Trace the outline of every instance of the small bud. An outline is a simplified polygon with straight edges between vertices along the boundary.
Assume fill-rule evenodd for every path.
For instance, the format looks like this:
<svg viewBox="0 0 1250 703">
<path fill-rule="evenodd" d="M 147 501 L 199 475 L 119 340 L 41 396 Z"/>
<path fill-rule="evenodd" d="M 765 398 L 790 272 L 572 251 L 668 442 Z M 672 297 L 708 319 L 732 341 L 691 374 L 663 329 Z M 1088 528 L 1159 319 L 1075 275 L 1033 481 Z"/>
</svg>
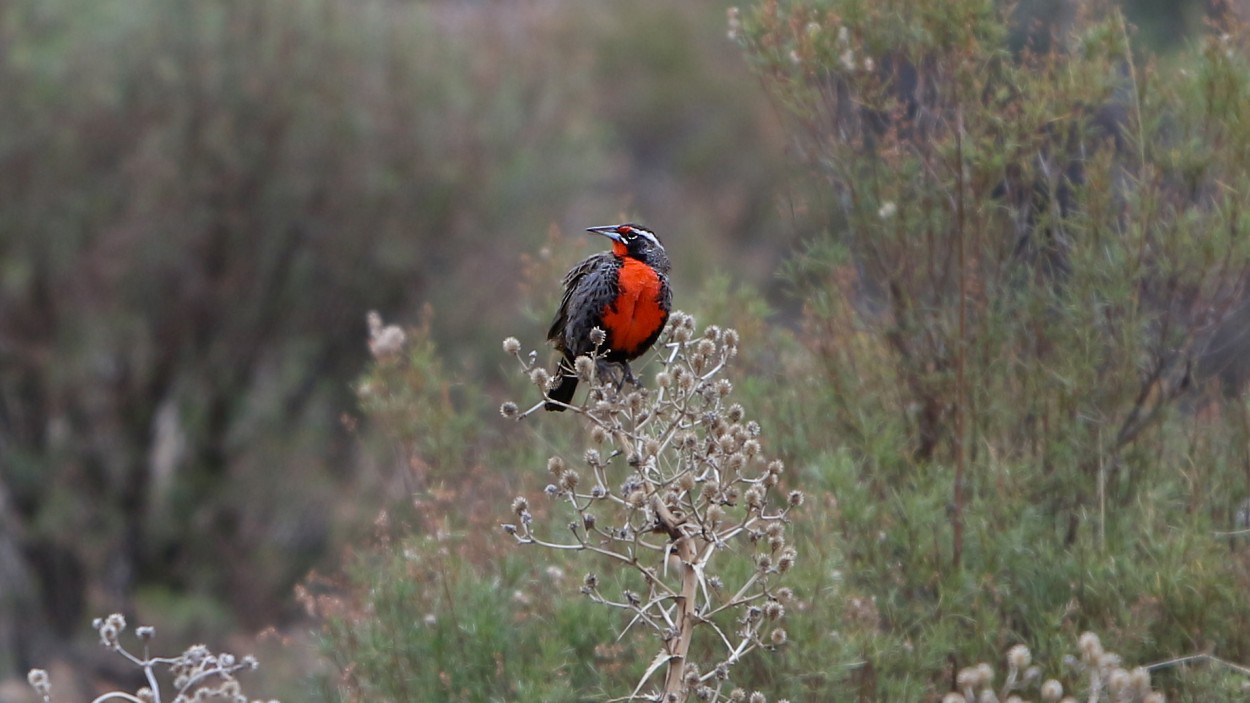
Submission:
<svg viewBox="0 0 1250 703">
<path fill-rule="evenodd" d="M 988 663 L 982 662 L 975 667 L 978 673 L 978 682 L 980 686 L 991 686 L 994 679 L 994 670 Z"/>
<path fill-rule="evenodd" d="M 627 502 L 633 507 L 637 509 L 643 508 L 646 503 L 646 498 L 645 493 L 641 490 L 636 490 L 628 495 Z"/>
<path fill-rule="evenodd" d="M 583 583 L 587 588 L 593 589 L 597 589 L 599 582 L 597 575 L 593 573 L 587 573 L 584 578 Z"/>
<path fill-rule="evenodd" d="M 649 457 L 658 455 L 660 449 L 660 442 L 654 438 L 648 438 L 644 444 L 644 454 Z"/>
<path fill-rule="evenodd" d="M 528 510 L 528 502 L 526 498 L 522 496 L 518 496 L 512 501 L 511 509 L 513 513 L 519 515 Z"/>
<path fill-rule="evenodd" d="M 35 691 L 40 696 L 46 699 L 50 696 L 50 680 L 47 671 L 42 669 L 33 669 L 28 672 L 27 679 L 29 684 Z"/>
<path fill-rule="evenodd" d="M 714 479 L 708 479 L 703 485 L 701 489 L 701 497 L 708 502 L 716 500 L 721 488 L 720 483 Z"/>
<path fill-rule="evenodd" d="M 152 689 L 148 687 L 141 687 L 136 693 L 136 697 L 143 703 L 155 703 L 156 699 L 155 695 Z"/>
<path fill-rule="evenodd" d="M 508 337 L 503 340 L 502 346 L 504 353 L 511 355 L 515 355 L 519 353 L 521 346 L 519 340 L 513 337 Z"/>
<path fill-rule="evenodd" d="M 777 620 L 784 616 L 785 612 L 785 607 L 776 601 L 768 601 L 764 607 L 764 615 L 770 620 Z"/>
<path fill-rule="evenodd" d="M 585 451 L 584 458 L 586 464 L 592 467 L 598 467 L 602 465 L 601 455 L 597 449 L 593 448 L 589 448 Z"/>
<path fill-rule="evenodd" d="M 1078 639 L 1078 647 L 1082 654 L 1082 658 L 1088 663 L 1094 663 L 1103 655 L 1103 649 L 1100 641 L 1097 635 L 1091 632 L 1084 632 Z"/>
<path fill-rule="evenodd" d="M 591 439 L 596 444 L 601 444 L 607 439 L 608 433 L 606 429 L 599 425 L 594 425 L 591 431 Z"/>
<path fill-rule="evenodd" d="M 592 345 L 597 347 L 603 344 L 606 340 L 606 334 L 604 330 L 596 326 L 589 332 L 589 339 Z"/>
<path fill-rule="evenodd" d="M 500 413 L 503 418 L 511 418 L 517 416 L 519 409 L 516 403 L 511 401 L 506 401 L 500 405 Z"/>
<path fill-rule="evenodd" d="M 725 511 L 720 505 L 711 505 L 706 512 L 706 520 L 714 526 L 720 522 L 723 519 Z"/>
<path fill-rule="evenodd" d="M 515 536 L 517 533 L 517 527 L 513 524 L 502 524 L 501 527 L 505 533 L 511 536 Z"/>
<path fill-rule="evenodd" d="M 135 633 L 141 640 L 149 640 L 154 636 L 155 632 L 154 627 L 150 626 L 141 626 L 136 628 Z"/>
<path fill-rule="evenodd" d="M 797 559 L 797 551 L 792 547 L 786 547 L 778 557 L 777 568 L 780 573 L 784 573 L 790 570 L 794 565 Z"/>
<path fill-rule="evenodd" d="M 584 528 L 589 531 L 594 529 L 596 525 L 596 520 L 595 516 L 591 513 L 583 513 L 582 520 Z"/>
<path fill-rule="evenodd" d="M 1126 692 L 1130 683 L 1130 676 L 1128 672 L 1120 667 L 1113 670 L 1108 678 L 1108 689 L 1113 696 L 1120 698 L 1122 693 Z"/>
</svg>

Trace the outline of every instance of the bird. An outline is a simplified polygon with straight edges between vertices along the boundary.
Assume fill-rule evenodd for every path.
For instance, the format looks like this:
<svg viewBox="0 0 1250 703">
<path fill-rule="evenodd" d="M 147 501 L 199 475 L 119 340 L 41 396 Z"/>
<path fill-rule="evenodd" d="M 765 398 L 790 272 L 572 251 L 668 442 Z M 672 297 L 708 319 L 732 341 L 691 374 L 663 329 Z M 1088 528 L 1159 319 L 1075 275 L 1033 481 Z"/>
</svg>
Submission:
<svg viewBox="0 0 1250 703">
<path fill-rule="evenodd" d="M 623 381 L 634 380 L 629 363 L 650 349 L 663 331 L 670 315 L 672 294 L 669 282 L 670 260 L 658 236 L 652 231 L 638 224 L 627 223 L 618 225 L 589 227 L 587 232 L 604 236 L 612 241 L 611 250 L 591 255 L 569 270 L 563 280 L 563 296 L 548 333 L 548 340 L 563 355 L 557 369 L 560 383 L 548 392 L 545 408 L 550 411 L 563 411 L 572 399 L 578 384 L 578 376 L 574 368 L 576 358 L 596 350 L 590 332 L 597 327 L 606 334 L 599 349 L 602 361 L 622 365 Z"/>
</svg>

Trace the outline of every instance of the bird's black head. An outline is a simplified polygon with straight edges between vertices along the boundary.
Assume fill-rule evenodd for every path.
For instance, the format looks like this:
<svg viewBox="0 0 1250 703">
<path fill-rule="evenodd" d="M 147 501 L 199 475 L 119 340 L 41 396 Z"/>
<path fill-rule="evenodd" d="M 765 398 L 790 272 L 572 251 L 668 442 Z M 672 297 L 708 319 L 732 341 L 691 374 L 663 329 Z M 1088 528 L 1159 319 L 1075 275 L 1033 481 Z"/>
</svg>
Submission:
<svg viewBox="0 0 1250 703">
<path fill-rule="evenodd" d="M 587 229 L 588 232 L 604 235 L 613 240 L 613 252 L 618 256 L 635 258 L 651 266 L 662 273 L 667 273 L 670 267 L 670 263 L 664 247 L 654 232 L 640 225 L 627 223 L 619 225 L 592 227 Z"/>
</svg>

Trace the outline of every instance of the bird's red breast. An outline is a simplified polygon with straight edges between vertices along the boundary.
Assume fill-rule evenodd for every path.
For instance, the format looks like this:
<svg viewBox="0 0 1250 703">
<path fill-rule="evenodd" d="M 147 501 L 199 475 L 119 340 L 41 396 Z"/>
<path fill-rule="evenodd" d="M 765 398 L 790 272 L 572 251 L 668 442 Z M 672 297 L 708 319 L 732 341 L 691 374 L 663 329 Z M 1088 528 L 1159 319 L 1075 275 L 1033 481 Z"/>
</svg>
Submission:
<svg viewBox="0 0 1250 703">
<path fill-rule="evenodd" d="M 668 314 L 660 304 L 662 288 L 660 278 L 654 269 L 639 260 L 626 257 L 618 273 L 618 297 L 603 311 L 603 322 L 609 335 L 609 345 L 614 350 L 628 355 L 634 353 L 643 343 L 652 338 L 665 322 Z"/>
</svg>

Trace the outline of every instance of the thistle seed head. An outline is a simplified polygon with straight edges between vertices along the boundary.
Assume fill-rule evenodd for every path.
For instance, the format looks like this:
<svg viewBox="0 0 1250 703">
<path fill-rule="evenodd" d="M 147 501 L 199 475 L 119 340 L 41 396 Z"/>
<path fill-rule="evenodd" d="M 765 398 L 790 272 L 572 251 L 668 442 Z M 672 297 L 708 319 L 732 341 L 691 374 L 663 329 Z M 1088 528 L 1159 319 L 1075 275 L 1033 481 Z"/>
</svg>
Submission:
<svg viewBox="0 0 1250 703">
<path fill-rule="evenodd" d="M 520 515 L 528 510 L 528 500 L 523 496 L 517 496 L 512 502 L 511 509 L 514 514 Z"/>
<path fill-rule="evenodd" d="M 1009 666 L 1014 670 L 1021 671 L 1026 670 L 1031 662 L 1031 653 L 1027 646 L 1021 644 L 1012 647 L 1008 652 L 1007 658 Z"/>
<path fill-rule="evenodd" d="M 595 364 L 591 358 L 583 355 L 576 358 L 574 364 L 574 370 L 580 380 L 584 382 L 589 382 L 594 372 Z"/>
</svg>

